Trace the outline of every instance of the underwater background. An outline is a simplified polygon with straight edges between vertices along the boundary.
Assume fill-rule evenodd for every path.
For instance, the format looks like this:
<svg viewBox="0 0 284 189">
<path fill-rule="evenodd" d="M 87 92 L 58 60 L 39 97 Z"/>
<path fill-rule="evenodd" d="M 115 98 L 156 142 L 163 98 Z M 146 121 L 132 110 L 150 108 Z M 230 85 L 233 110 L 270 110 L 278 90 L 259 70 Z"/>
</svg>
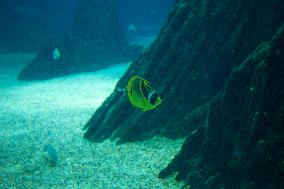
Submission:
<svg viewBox="0 0 284 189">
<path fill-rule="evenodd" d="M 0 188 L 47 188 L 172 189 L 177 188 L 194 189 L 284 189 L 284 0 L 249 0 L 84 0 L 48 0 L 1 0 L 0 5 Z"/>
</svg>

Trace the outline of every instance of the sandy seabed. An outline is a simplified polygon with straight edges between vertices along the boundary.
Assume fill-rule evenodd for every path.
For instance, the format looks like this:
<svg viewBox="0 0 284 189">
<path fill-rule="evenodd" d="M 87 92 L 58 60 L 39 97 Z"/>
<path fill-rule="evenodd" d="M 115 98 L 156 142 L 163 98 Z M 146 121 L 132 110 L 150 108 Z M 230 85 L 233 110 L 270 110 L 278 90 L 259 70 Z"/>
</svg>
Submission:
<svg viewBox="0 0 284 189">
<path fill-rule="evenodd" d="M 125 72 L 129 65 L 128 63 L 113 66 L 104 70 L 91 73 L 80 74 L 39 82 L 23 82 L 15 80 L 21 68 L 35 56 L 31 54 L 7 54 L 0 56 L 0 188 L 93 188 L 104 189 L 111 188 L 172 189 L 181 187 L 182 183 L 176 183 L 173 178 L 163 180 L 157 178 L 159 171 L 165 167 L 179 150 L 182 144 L 183 140 L 174 141 L 159 137 L 153 138 L 147 141 L 118 145 L 109 140 L 101 143 L 93 143 L 83 138 L 82 128 L 102 102 L 112 91 L 121 75 Z M 50 144 L 57 149 L 59 157 L 58 166 L 52 167 L 48 162 L 43 149 L 45 144 Z"/>
</svg>

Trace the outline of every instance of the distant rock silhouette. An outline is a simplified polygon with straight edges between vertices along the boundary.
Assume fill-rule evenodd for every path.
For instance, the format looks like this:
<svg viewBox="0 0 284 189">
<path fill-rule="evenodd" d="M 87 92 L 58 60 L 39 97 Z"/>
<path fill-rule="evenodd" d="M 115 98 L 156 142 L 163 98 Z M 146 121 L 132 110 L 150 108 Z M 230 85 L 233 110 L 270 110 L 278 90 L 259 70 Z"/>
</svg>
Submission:
<svg viewBox="0 0 284 189">
<path fill-rule="evenodd" d="M 101 1 L 84 0 L 80 0 L 78 4 L 76 15 L 75 15 L 72 33 L 72 43 L 74 47 L 75 51 L 75 60 L 78 61 L 95 64 L 98 62 L 106 62 L 123 61 L 130 60 L 133 56 L 137 54 L 139 48 L 134 47 L 129 45 L 127 42 L 121 27 L 120 27 L 118 19 L 118 15 L 116 15 L 116 10 L 115 1 L 111 0 Z"/>
</svg>

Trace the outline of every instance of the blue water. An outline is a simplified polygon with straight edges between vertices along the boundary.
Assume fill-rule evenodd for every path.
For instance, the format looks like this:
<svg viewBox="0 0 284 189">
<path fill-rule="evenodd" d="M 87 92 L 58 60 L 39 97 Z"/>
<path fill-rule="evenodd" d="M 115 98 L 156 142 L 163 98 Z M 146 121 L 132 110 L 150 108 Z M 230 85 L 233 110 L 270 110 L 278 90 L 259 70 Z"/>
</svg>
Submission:
<svg viewBox="0 0 284 189">
<path fill-rule="evenodd" d="M 79 0 L 70 0 L 66 1 L 62 0 L 58 1 L 52 0 L 47 1 L 43 0 L 31 1 L 33 0 L 5 0 L 0 2 L 0 51 L 18 52 L 25 51 L 34 51 L 40 47 L 43 39 L 50 39 L 54 40 L 64 38 L 65 35 L 72 33 L 72 22 L 76 13 L 77 5 Z M 173 0 L 118 0 L 116 3 L 116 8 L 117 18 L 125 36 L 130 38 L 137 37 L 147 37 L 156 35 L 166 19 L 171 7 Z M 133 25 L 138 28 L 136 32 L 128 32 L 128 25 Z"/>
</svg>

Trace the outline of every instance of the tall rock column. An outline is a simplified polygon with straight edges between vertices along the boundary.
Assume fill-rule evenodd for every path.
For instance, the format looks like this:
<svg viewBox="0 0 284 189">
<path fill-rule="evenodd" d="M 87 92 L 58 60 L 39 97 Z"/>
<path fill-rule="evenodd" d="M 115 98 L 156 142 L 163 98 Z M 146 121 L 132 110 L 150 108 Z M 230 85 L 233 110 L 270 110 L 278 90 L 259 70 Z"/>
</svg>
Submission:
<svg viewBox="0 0 284 189">
<path fill-rule="evenodd" d="M 125 61 L 135 54 L 133 51 L 134 49 L 127 42 L 125 37 L 119 24 L 118 16 L 116 10 L 116 2 L 113 0 L 96 1 L 90 0 L 80 0 L 77 7 L 77 11 L 74 17 L 73 27 L 72 32 L 73 45 L 76 50 L 75 58 L 81 61 L 84 60 L 88 65 L 90 61 L 94 63 L 94 62 L 98 63 L 100 62 L 104 64 L 107 62 L 112 62 L 116 61 L 118 62 Z"/>
<path fill-rule="evenodd" d="M 119 142 L 126 142 L 138 140 L 143 140 L 156 135 L 161 135 L 171 138 L 185 137 L 197 128 L 207 124 L 208 108 L 215 97 L 224 86 L 225 82 L 233 67 L 242 63 L 249 54 L 256 48 L 258 44 L 269 39 L 284 20 L 284 5 L 281 0 L 270 1 L 264 0 L 242 0 L 238 1 L 228 0 L 180 0 L 176 1 L 165 25 L 150 48 L 143 53 L 131 66 L 125 75 L 121 78 L 113 92 L 95 113 L 85 127 L 86 131 L 85 137 L 94 141 L 101 141 L 108 138 L 119 139 Z M 128 80 L 135 75 L 140 76 L 151 82 L 163 99 L 162 103 L 157 109 L 147 112 L 142 112 L 132 107 L 127 98 L 127 94 L 120 89 L 125 89 Z"/>
</svg>

